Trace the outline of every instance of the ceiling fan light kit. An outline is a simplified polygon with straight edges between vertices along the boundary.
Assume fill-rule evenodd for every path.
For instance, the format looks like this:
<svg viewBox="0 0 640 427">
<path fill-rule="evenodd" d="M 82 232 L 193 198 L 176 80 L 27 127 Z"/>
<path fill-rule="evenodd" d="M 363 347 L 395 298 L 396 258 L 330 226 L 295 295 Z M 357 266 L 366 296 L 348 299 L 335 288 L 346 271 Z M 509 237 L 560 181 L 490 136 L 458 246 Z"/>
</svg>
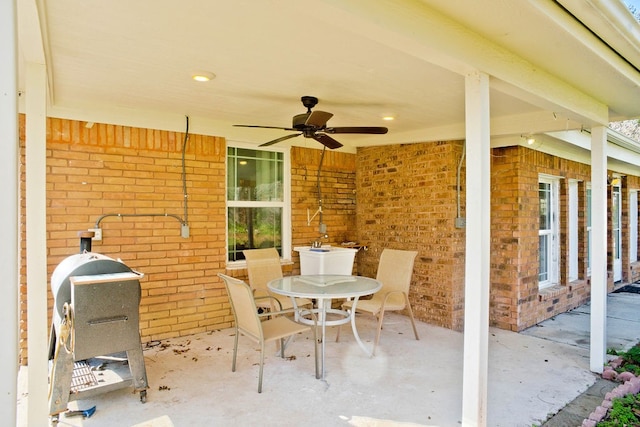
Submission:
<svg viewBox="0 0 640 427">
<path fill-rule="evenodd" d="M 271 126 L 251 125 L 235 125 L 233 126 L 244 127 L 278 129 L 287 131 L 300 132 L 281 137 L 259 145 L 262 146 L 268 146 L 302 135 L 306 138 L 311 138 L 319 142 L 326 147 L 330 149 L 334 149 L 342 147 L 343 145 L 327 134 L 386 134 L 389 130 L 385 127 L 327 127 L 326 123 L 334 115 L 331 113 L 317 110 L 312 112 L 312 108 L 316 106 L 318 102 L 318 98 L 311 96 L 301 96 L 302 105 L 307 108 L 307 112 L 302 114 L 297 114 L 292 118 L 292 128 Z"/>
</svg>

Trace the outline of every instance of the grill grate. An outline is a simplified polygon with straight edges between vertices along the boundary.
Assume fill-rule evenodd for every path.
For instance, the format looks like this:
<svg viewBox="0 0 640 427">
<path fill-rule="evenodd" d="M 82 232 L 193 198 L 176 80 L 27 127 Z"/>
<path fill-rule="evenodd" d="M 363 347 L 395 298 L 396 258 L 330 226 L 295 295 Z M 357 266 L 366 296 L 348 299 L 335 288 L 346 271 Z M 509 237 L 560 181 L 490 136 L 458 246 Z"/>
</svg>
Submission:
<svg viewBox="0 0 640 427">
<path fill-rule="evenodd" d="M 89 364 L 85 361 L 79 361 L 74 363 L 74 368 L 72 376 L 72 380 L 70 392 L 73 393 L 77 393 L 84 389 L 89 388 L 98 384 L 97 380 L 94 375 Z"/>
</svg>

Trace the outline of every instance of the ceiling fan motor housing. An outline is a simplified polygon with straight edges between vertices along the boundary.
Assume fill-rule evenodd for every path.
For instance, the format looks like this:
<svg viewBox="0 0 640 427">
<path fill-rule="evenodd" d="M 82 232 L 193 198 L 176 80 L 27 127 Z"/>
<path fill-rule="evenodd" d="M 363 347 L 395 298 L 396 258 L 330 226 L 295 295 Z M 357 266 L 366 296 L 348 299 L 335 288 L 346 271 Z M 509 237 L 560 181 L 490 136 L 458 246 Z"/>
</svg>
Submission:
<svg viewBox="0 0 640 427">
<path fill-rule="evenodd" d="M 327 128 L 326 123 L 334 115 L 331 113 L 317 110 L 312 112 L 312 108 L 316 106 L 318 102 L 318 98 L 311 96 L 302 96 L 301 101 L 307 109 L 306 113 L 300 114 L 293 116 L 291 128 L 270 126 L 250 125 L 233 125 L 236 126 L 258 128 L 280 129 L 288 131 L 296 131 L 300 133 L 288 135 L 260 144 L 260 146 L 268 146 L 302 135 L 306 138 L 311 138 L 316 140 L 329 149 L 334 149 L 342 147 L 342 144 L 327 134 L 382 134 L 387 133 L 387 128 L 383 127 L 335 127 Z"/>
<path fill-rule="evenodd" d="M 316 106 L 318 102 L 318 98 L 317 97 L 309 96 L 303 96 L 302 95 L 301 100 L 304 106 L 305 107 L 309 110 Z"/>
<path fill-rule="evenodd" d="M 305 137 L 313 137 L 313 131 L 309 129 L 309 125 L 306 123 L 308 119 L 311 114 L 311 109 L 317 105 L 318 101 L 318 97 L 308 96 L 302 96 L 301 99 L 302 104 L 307 108 L 307 112 L 302 114 L 294 115 L 292 122 L 292 126 L 293 128 L 303 132 Z"/>
<path fill-rule="evenodd" d="M 301 131 L 305 129 L 307 127 L 306 122 L 308 118 L 310 115 L 309 111 L 308 113 L 299 114 L 294 116 L 292 122 L 292 126 L 293 128 Z"/>
</svg>

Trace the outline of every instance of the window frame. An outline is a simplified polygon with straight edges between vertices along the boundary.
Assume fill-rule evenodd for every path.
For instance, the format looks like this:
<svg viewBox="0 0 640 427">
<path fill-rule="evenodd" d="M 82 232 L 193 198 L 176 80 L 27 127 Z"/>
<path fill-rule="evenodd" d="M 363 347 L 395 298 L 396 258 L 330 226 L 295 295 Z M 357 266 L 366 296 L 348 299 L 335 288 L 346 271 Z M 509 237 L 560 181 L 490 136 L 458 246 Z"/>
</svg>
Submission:
<svg viewBox="0 0 640 427">
<path fill-rule="evenodd" d="M 538 271 L 538 287 L 540 290 L 557 285 L 559 282 L 559 242 L 560 238 L 559 231 L 560 217 L 559 194 L 559 186 L 560 178 L 555 176 L 540 174 L 538 178 L 538 193 L 540 190 L 540 184 L 545 184 L 549 185 L 549 190 L 550 228 L 542 229 L 538 227 L 539 242 L 542 236 L 549 236 L 549 243 L 547 251 L 547 273 L 548 275 L 546 280 L 540 281 L 540 271 Z M 541 261 L 540 243 L 539 243 L 538 250 L 539 265 Z M 538 213 L 540 217 L 540 206 Z"/>
<path fill-rule="evenodd" d="M 586 234 L 587 254 L 586 258 L 587 264 L 587 277 L 591 276 L 592 249 L 592 191 L 591 182 L 588 182 L 586 188 L 586 225 Z"/>
<path fill-rule="evenodd" d="M 623 203 L 622 199 L 623 191 L 622 179 L 618 176 L 614 176 L 611 185 L 611 190 L 610 194 L 611 200 L 611 223 L 610 225 L 612 241 L 612 268 L 613 280 L 617 283 L 621 281 L 623 277 L 622 270 L 622 266 L 624 246 L 624 238 L 622 218 L 623 207 Z"/>
<path fill-rule="evenodd" d="M 577 280 L 579 277 L 579 271 L 578 256 L 579 248 L 578 227 L 579 194 L 578 187 L 579 181 L 571 178 L 568 182 L 568 222 L 568 233 L 569 239 L 568 246 L 569 250 L 568 269 L 568 280 L 569 282 Z"/>
<path fill-rule="evenodd" d="M 254 208 L 263 207 L 282 207 L 281 241 L 282 245 L 281 260 L 286 261 L 291 261 L 292 242 L 291 235 L 292 224 L 291 215 L 291 168 L 290 149 L 286 148 L 270 147 L 259 147 L 253 144 L 249 144 L 235 141 L 227 141 L 227 146 L 225 149 L 225 172 L 224 176 L 225 182 L 225 256 L 227 268 L 242 268 L 246 267 L 246 260 L 229 261 L 229 207 L 250 207 Z M 281 201 L 237 201 L 228 199 L 228 180 L 229 158 L 229 148 L 234 148 L 258 151 L 277 152 L 282 154 L 283 200 Z"/>
<path fill-rule="evenodd" d="M 629 250 L 629 262 L 633 263 L 638 261 L 638 190 L 630 190 L 629 193 L 629 243 L 630 241 Z"/>
</svg>

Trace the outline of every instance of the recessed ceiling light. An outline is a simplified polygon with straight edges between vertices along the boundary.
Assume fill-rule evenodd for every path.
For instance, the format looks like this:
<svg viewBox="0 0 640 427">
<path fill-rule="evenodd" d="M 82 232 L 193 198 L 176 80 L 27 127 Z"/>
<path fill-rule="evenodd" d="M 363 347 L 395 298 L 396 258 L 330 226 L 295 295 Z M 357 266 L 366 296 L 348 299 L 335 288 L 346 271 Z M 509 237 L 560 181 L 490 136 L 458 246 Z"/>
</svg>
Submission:
<svg viewBox="0 0 640 427">
<path fill-rule="evenodd" d="M 386 116 L 384 116 L 383 115 L 382 120 L 387 121 L 392 121 L 396 118 L 394 116 L 388 115 Z"/>
<path fill-rule="evenodd" d="M 192 74 L 192 78 L 196 81 L 201 82 L 206 82 L 211 80 L 215 78 L 215 74 L 214 74 L 210 72 L 203 71 L 199 71 Z"/>
</svg>

